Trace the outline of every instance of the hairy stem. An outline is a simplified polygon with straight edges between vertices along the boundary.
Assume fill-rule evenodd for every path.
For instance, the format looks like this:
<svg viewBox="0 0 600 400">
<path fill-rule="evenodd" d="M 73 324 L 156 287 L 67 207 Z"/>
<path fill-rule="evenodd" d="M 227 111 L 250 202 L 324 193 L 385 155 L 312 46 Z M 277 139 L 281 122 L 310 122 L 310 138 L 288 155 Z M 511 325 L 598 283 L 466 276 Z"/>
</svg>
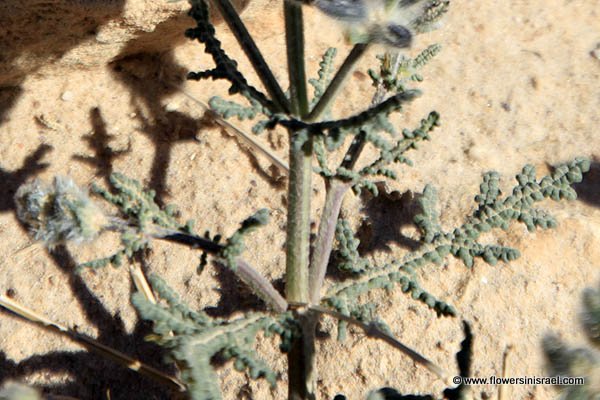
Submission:
<svg viewBox="0 0 600 400">
<path fill-rule="evenodd" d="M 321 219 L 318 232 L 313 251 L 309 273 L 310 300 L 311 304 L 319 304 L 321 297 L 321 290 L 329 261 L 335 234 L 336 226 L 342 203 L 343 198 L 349 187 L 348 183 L 334 179 L 326 183 L 327 189 L 324 208 L 321 215 Z"/>
<path fill-rule="evenodd" d="M 212 3 L 217 7 L 230 28 L 234 34 L 237 40 L 252 64 L 254 69 L 273 101 L 282 112 L 289 112 L 289 103 L 284 93 L 264 59 L 260 51 L 241 20 L 237 12 L 232 5 L 229 0 L 212 0 Z"/>
<path fill-rule="evenodd" d="M 273 286 L 267 279 L 241 258 L 236 258 L 236 267 L 233 271 L 240 280 L 250 287 L 253 293 L 262 299 L 272 309 L 277 312 L 285 312 L 288 307 L 287 301 Z M 223 250 L 224 246 L 207 239 L 184 232 L 164 228 L 155 225 L 152 232 L 147 232 L 147 234 L 155 238 L 185 245 L 189 247 L 201 249 L 211 254 L 218 254 Z"/>
<path fill-rule="evenodd" d="M 296 133 L 291 135 L 290 152 L 290 166 L 288 194 L 288 213 L 286 259 L 286 293 L 288 301 L 308 302 L 308 274 L 310 242 L 310 207 L 312 168 L 312 139 L 307 139 L 301 135 Z"/>
<path fill-rule="evenodd" d="M 306 129 L 289 128 L 290 143 L 289 160 L 290 167 L 288 189 L 288 213 L 286 251 L 286 295 L 288 301 L 307 302 L 309 297 L 308 282 L 308 275 L 310 248 L 310 205 L 312 185 L 312 163 L 313 141 Z M 298 3 L 284 0 L 284 12 L 286 28 L 286 44 L 292 111 L 300 120 L 304 120 L 308 113 L 308 106 L 304 60 L 304 38 L 302 8 Z M 288 355 L 288 400 L 314 400 L 314 341 L 316 320 L 309 315 L 296 312 L 302 335 L 295 339 Z"/>
<path fill-rule="evenodd" d="M 308 301 L 308 268 L 309 260 L 310 208 L 312 164 L 312 138 L 303 130 L 289 129 L 290 144 L 289 159 L 290 167 L 288 189 L 288 227 L 287 231 L 286 292 L 289 301 Z M 304 62 L 304 39 L 302 10 L 299 4 L 291 1 L 284 1 L 284 10 L 286 29 L 286 41 L 291 100 L 294 113 L 302 120 L 308 111 Z"/>
<path fill-rule="evenodd" d="M 291 109 L 292 113 L 303 119 L 308 113 L 308 105 L 304 53 L 303 15 L 301 6 L 297 2 L 285 1 L 284 6 L 284 12 L 286 28 L 286 37 L 287 57 L 290 85 L 290 91 Z"/>
<path fill-rule="evenodd" d="M 309 311 L 296 315 L 301 329 L 301 335 L 292 342 L 292 346 L 288 356 L 288 375 L 289 379 L 288 388 L 288 400 L 316 400 L 315 390 L 316 374 L 314 359 L 315 347 L 315 337 L 316 327 L 318 320 L 318 314 L 309 310 Z"/>
</svg>

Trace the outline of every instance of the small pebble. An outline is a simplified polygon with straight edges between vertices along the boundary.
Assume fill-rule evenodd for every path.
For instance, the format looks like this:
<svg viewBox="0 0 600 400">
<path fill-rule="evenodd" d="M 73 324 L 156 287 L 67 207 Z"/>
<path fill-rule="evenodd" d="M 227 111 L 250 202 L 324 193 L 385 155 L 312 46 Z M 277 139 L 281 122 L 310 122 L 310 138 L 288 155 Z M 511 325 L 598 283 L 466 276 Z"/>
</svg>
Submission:
<svg viewBox="0 0 600 400">
<path fill-rule="evenodd" d="M 173 112 L 178 110 L 179 108 L 179 104 L 176 102 L 170 102 L 165 106 L 165 110 L 168 112 Z"/>
<path fill-rule="evenodd" d="M 61 98 L 63 101 L 67 102 L 73 100 L 74 96 L 72 92 L 70 91 L 66 91 L 62 93 Z"/>
<path fill-rule="evenodd" d="M 484 284 L 488 284 L 488 279 L 486 277 L 482 277 L 481 279 L 481 283 Z"/>
<path fill-rule="evenodd" d="M 590 52 L 590 55 L 594 58 L 600 61 L 600 42 L 598 43 L 597 43 L 595 48 Z"/>
</svg>

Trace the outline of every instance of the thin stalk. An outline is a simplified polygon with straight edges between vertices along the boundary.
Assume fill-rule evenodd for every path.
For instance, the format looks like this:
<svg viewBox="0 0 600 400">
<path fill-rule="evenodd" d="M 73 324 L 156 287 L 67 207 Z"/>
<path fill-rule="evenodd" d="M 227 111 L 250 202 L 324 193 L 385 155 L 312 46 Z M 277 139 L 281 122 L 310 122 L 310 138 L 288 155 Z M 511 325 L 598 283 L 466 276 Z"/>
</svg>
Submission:
<svg viewBox="0 0 600 400">
<path fill-rule="evenodd" d="M 272 309 L 277 312 L 284 312 L 288 309 L 288 304 L 284 297 L 279 293 L 267 279 L 241 258 L 239 256 L 236 260 L 236 266 L 233 270 L 234 274 L 244 283 L 250 287 L 254 293 L 264 301 Z M 155 225 L 148 228 L 147 235 L 153 238 L 180 244 L 196 249 L 200 249 L 210 254 L 219 254 L 224 248 L 224 246 L 207 239 L 181 231 L 166 228 Z M 113 225 L 106 229 L 120 230 L 128 226 L 127 222 L 115 217 L 111 221 Z"/>
<path fill-rule="evenodd" d="M 354 325 L 360 328 L 370 337 L 381 339 L 393 347 L 405 354 L 415 362 L 423 366 L 433 373 L 445 382 L 448 380 L 448 374 L 438 366 L 417 352 L 408 347 L 389 334 L 380 329 L 376 324 L 372 323 L 367 324 L 348 316 L 333 310 L 328 309 L 324 307 L 316 305 L 308 305 L 309 309 L 316 312 L 327 315 Z"/>
<path fill-rule="evenodd" d="M 335 230 L 340 212 L 343 199 L 350 186 L 348 183 L 335 179 L 326 180 L 326 185 L 327 189 L 324 208 L 322 212 L 317 236 L 314 247 L 310 268 L 309 277 L 310 299 L 312 304 L 318 305 L 321 299 L 321 291 L 330 257 L 335 234 Z M 365 144 L 365 135 L 362 131 L 354 139 L 350 145 L 340 166 L 350 170 L 353 169 L 360 153 Z"/>
<path fill-rule="evenodd" d="M 137 291 L 141 293 L 147 301 L 153 304 L 157 303 L 156 299 L 148 282 L 138 262 L 133 264 L 134 265 L 130 265 L 129 270 L 132 280 Z"/>
<path fill-rule="evenodd" d="M 349 187 L 348 183 L 334 179 L 326 183 L 327 189 L 324 207 L 321 216 L 317 237 L 313 251 L 309 273 L 310 303 L 316 305 L 320 303 L 322 285 L 324 280 L 332 248 L 337 222 L 341 207 L 343 198 Z"/>
<path fill-rule="evenodd" d="M 287 57 L 290 85 L 290 91 L 291 109 L 292 113 L 302 118 L 306 116 L 308 112 L 308 105 L 304 53 L 303 15 L 301 5 L 296 2 L 289 1 L 285 1 L 284 6 L 284 14 L 286 26 L 286 37 Z"/>
<path fill-rule="evenodd" d="M 127 368 L 147 376 L 177 392 L 181 392 L 185 391 L 185 386 L 181 381 L 137 360 L 132 358 L 121 352 L 105 345 L 86 335 L 77 332 L 48 319 L 42 315 L 14 301 L 7 297 L 0 295 L 0 306 L 1 306 L 11 311 L 20 317 L 37 324 L 42 327 L 68 337 L 86 348 Z"/>
<path fill-rule="evenodd" d="M 178 85 L 171 84 L 170 86 L 179 91 L 188 98 L 199 106 L 214 119 L 214 121 L 226 131 L 240 138 L 255 151 L 264 155 L 285 174 L 287 175 L 289 171 L 289 167 L 286 162 L 281 159 L 266 146 L 262 144 L 251 135 L 247 133 L 235 125 L 227 121 L 212 110 L 208 104 L 194 96 Z"/>
<path fill-rule="evenodd" d="M 366 51 L 369 45 L 367 44 L 357 44 L 352 49 L 340 68 L 315 106 L 311 111 L 307 119 L 310 121 L 317 121 L 327 109 L 339 92 L 344 82 L 354 69 L 355 65 Z"/>
<path fill-rule="evenodd" d="M 238 13 L 232 5 L 229 0 L 212 0 L 212 4 L 216 6 L 236 38 L 252 65 L 259 78 L 265 87 L 271 98 L 281 111 L 288 112 L 290 108 L 289 103 L 284 93 L 254 41 L 241 20 Z"/>
<path fill-rule="evenodd" d="M 311 304 L 318 305 L 321 299 L 321 292 L 332 248 L 336 226 L 340 211 L 343 198 L 350 185 L 335 179 L 326 182 L 327 190 L 324 209 L 322 213 L 317 236 L 315 242 L 313 256 L 311 260 L 309 283 Z M 365 133 L 361 132 L 352 141 L 340 166 L 349 170 L 353 169 L 365 145 Z M 371 102 L 372 107 L 376 106 L 382 102 L 386 93 L 384 86 L 380 83 Z M 395 74 L 399 68 L 400 60 L 399 55 L 395 53 L 393 70 Z M 344 64 L 354 64 L 357 59 L 351 52 Z M 318 103 L 310 114 L 319 112 Z M 340 75 L 339 71 L 334 80 Z M 348 68 L 347 75 L 352 68 Z M 321 112 L 327 107 L 323 107 Z"/>
<path fill-rule="evenodd" d="M 251 288 L 253 292 L 263 300 L 272 309 L 277 312 L 282 313 L 286 311 L 288 307 L 288 303 L 266 278 L 239 257 L 236 261 L 237 264 L 234 272 L 239 279 Z"/>
</svg>

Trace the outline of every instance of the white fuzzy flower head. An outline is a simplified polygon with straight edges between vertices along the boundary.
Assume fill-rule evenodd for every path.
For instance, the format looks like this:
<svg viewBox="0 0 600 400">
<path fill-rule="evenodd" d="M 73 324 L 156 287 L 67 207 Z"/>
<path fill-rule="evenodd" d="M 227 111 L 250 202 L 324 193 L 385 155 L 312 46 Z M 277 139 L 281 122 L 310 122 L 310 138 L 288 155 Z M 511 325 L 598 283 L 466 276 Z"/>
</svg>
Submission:
<svg viewBox="0 0 600 400">
<path fill-rule="evenodd" d="M 51 250 L 55 247 L 68 241 L 76 243 L 88 242 L 96 238 L 103 229 L 109 225 L 109 219 L 97 205 L 91 201 L 86 191 L 77 186 L 70 177 L 54 177 L 52 184 L 47 184 L 36 179 L 19 187 L 14 197 L 18 218 L 29 227 L 35 239 L 43 241 Z"/>
</svg>

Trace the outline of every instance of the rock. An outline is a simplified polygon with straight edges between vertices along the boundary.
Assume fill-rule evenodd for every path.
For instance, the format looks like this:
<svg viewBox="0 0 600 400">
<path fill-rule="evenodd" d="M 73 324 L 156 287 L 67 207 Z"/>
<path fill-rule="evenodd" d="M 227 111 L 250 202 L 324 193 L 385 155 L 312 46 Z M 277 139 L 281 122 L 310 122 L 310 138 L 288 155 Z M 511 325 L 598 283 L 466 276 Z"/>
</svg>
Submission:
<svg viewBox="0 0 600 400">
<path fill-rule="evenodd" d="M 71 91 L 64 91 L 61 96 L 61 100 L 65 101 L 66 102 L 73 100 L 74 95 L 73 94 Z"/>
<path fill-rule="evenodd" d="M 48 65 L 57 70 L 92 67 L 106 64 L 132 54 L 164 52 L 184 40 L 183 31 L 195 24 L 186 14 L 189 7 L 188 1 L 103 0 L 4 0 L 0 2 L 0 87 L 18 86 L 23 79 L 43 66 Z M 233 0 L 234 5 L 240 9 L 244 8 L 249 0 Z"/>
</svg>

